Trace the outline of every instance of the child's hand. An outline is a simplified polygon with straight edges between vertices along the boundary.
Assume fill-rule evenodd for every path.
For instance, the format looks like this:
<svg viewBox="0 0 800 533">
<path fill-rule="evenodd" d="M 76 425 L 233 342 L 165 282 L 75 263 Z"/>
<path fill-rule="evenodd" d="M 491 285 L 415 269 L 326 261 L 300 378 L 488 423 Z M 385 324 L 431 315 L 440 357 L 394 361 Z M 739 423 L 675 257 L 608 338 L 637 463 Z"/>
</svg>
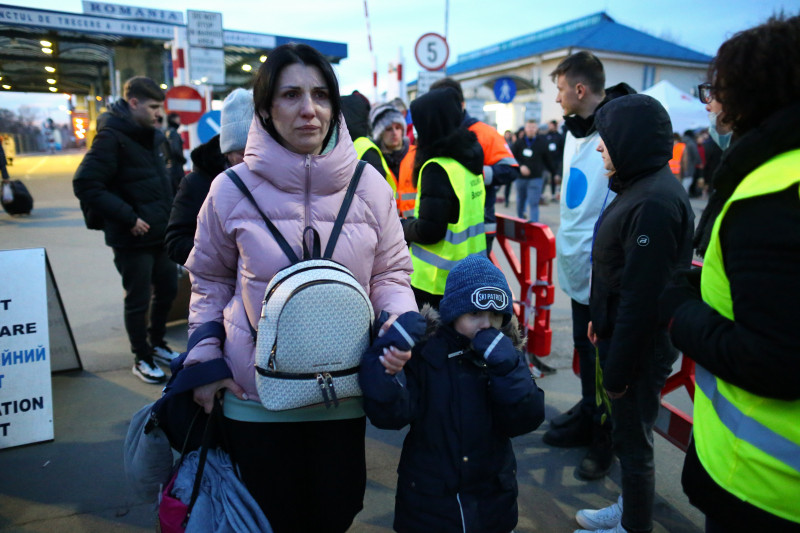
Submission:
<svg viewBox="0 0 800 533">
<path fill-rule="evenodd" d="M 393 375 L 401 371 L 407 362 L 411 357 L 411 351 L 402 351 L 392 345 L 391 347 L 383 349 L 383 355 L 379 356 L 379 360 L 386 370 L 386 373 Z"/>
<path fill-rule="evenodd" d="M 473 349 L 484 357 L 489 367 L 504 375 L 514 369 L 517 363 L 518 355 L 510 338 L 505 335 L 495 328 L 489 328 L 480 331 L 476 334 L 472 342 Z"/>
</svg>

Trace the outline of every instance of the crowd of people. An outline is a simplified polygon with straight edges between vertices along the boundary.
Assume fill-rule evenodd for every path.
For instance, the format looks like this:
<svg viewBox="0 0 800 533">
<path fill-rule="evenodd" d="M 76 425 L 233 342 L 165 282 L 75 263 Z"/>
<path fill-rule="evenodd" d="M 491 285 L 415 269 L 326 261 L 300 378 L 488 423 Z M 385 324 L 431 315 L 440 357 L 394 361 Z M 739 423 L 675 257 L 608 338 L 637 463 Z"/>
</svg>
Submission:
<svg viewBox="0 0 800 533">
<path fill-rule="evenodd" d="M 603 479 L 617 457 L 621 468 L 620 496 L 606 508 L 577 511 L 578 532 L 648 532 L 654 529 L 655 468 L 653 434 L 663 386 L 680 351 L 697 362 L 694 434 L 681 477 L 688 499 L 706 515 L 706 531 L 800 531 L 800 386 L 800 342 L 792 329 L 798 321 L 796 272 L 800 259 L 800 169 L 800 134 L 795 126 L 800 110 L 800 17 L 777 16 L 757 27 L 738 33 L 722 45 L 698 91 L 709 112 L 709 129 L 676 135 L 664 106 L 622 82 L 607 88 L 603 63 L 587 50 L 569 55 L 550 73 L 564 117 L 563 133 L 554 119 L 543 133 L 535 120 L 504 134 L 468 115 L 460 82 L 445 77 L 406 107 L 402 101 L 372 104 L 359 91 L 342 97 L 332 65 L 310 45 L 287 44 L 274 49 L 256 75 L 252 90 L 236 89 L 224 99 L 220 134 L 191 151 L 192 171 L 186 176 L 176 117 L 170 117 L 166 136 L 159 130 L 164 94 L 152 80 L 139 76 L 126 82 L 123 96 L 99 120 L 97 137 L 74 176 L 74 188 L 86 215 L 98 216 L 124 287 L 125 324 L 134 357 L 133 374 L 151 384 L 167 379 L 158 364 L 179 356 L 164 342 L 166 315 L 176 291 L 176 262 L 188 270 L 192 283 L 189 334 L 211 321 L 224 325 L 225 337 L 204 339 L 187 353 L 183 368 L 222 359 L 230 373 L 194 387 L 193 400 L 210 413 L 216 398 L 223 398 L 225 446 L 245 486 L 277 533 L 318 530 L 346 532 L 363 506 L 366 486 L 365 431 L 367 417 L 379 429 L 410 428 L 399 461 L 394 523 L 395 530 L 510 532 L 517 526 L 517 470 L 510 438 L 535 430 L 544 422 L 544 396 L 529 370 L 506 276 L 488 259 L 496 229 L 495 200 L 500 187 L 516 188 L 518 218 L 536 222 L 546 181 L 559 202 L 560 221 L 556 242 L 559 286 L 571 300 L 573 346 L 579 360 L 581 400 L 551 421 L 542 441 L 554 447 L 588 447 L 576 470 L 586 480 Z M 310 250 L 340 236 L 327 258 L 349 270 L 375 310 L 374 332 L 357 373 L 363 397 L 274 412 L 259 401 L 256 329 L 270 281 L 297 257 L 318 259 Z M 689 196 L 711 195 L 696 229 Z M 334 385 L 320 374 L 320 389 L 335 396 Z M 690 268 L 695 253 L 705 258 L 703 268 Z"/>
</svg>

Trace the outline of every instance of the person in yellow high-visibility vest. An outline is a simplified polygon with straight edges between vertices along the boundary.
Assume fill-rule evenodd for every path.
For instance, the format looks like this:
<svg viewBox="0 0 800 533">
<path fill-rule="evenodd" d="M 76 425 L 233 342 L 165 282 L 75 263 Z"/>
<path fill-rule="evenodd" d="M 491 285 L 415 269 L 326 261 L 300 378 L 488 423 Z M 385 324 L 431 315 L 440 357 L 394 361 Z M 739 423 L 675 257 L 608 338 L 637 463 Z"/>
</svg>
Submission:
<svg viewBox="0 0 800 533">
<path fill-rule="evenodd" d="M 352 91 L 354 93 L 341 97 L 342 113 L 344 118 L 358 158 L 370 164 L 386 179 L 396 196 L 396 181 L 395 176 L 390 170 L 380 149 L 370 138 L 370 124 L 369 120 L 370 104 L 367 98 L 358 91 Z"/>
<path fill-rule="evenodd" d="M 713 177 L 714 190 L 695 234 L 695 244 L 704 255 L 703 267 L 675 277 L 660 298 L 661 315 L 669 322 L 672 343 L 697 362 L 693 438 L 684 463 L 682 485 L 691 502 L 706 515 L 706 532 L 751 531 L 800 532 L 800 336 L 797 331 L 800 315 L 800 128 L 800 15 L 789 18 L 779 14 L 760 26 L 738 33 L 721 46 L 710 67 L 710 95 L 723 107 L 716 119 L 733 130 L 733 139 Z"/>
<path fill-rule="evenodd" d="M 482 176 L 483 153 L 475 135 L 461 125 L 463 113 L 456 92 L 448 87 L 430 91 L 410 104 L 412 117 L 417 130 L 417 147 L 413 173 L 417 177 L 419 199 L 415 204 L 413 217 L 401 219 L 406 240 L 410 246 L 413 268 L 411 284 L 419 306 L 428 303 L 437 308 L 444 292 L 445 283 L 450 270 L 460 260 L 472 254 L 486 254 L 486 246 L 483 211 L 485 194 Z"/>
<path fill-rule="evenodd" d="M 373 106 L 369 114 L 369 118 L 373 143 L 380 150 L 388 181 L 390 176 L 393 183 L 393 190 L 397 191 L 397 179 L 400 163 L 408 151 L 409 147 L 409 140 L 405 133 L 406 122 L 403 114 L 390 103 Z"/>
</svg>

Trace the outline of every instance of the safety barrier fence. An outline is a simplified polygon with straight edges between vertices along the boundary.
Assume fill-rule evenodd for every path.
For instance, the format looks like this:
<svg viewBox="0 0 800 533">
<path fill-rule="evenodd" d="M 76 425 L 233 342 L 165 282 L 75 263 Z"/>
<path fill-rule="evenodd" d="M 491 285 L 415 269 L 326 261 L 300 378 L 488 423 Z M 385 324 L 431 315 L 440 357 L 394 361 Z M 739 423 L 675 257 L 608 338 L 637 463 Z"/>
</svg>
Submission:
<svg viewBox="0 0 800 533">
<path fill-rule="evenodd" d="M 552 330 L 550 326 L 550 312 L 555 296 L 553 280 L 553 262 L 556 250 L 554 235 L 547 225 L 539 223 L 530 223 L 518 218 L 498 214 L 496 241 L 520 286 L 520 293 L 514 303 L 514 311 L 520 323 L 525 328 L 527 337 L 526 351 L 531 355 L 531 363 L 535 374 L 541 375 L 553 371 L 548 366 L 539 361 L 537 357 L 545 357 L 551 353 Z M 493 251 L 490 255 L 492 262 L 501 267 Z"/>
</svg>

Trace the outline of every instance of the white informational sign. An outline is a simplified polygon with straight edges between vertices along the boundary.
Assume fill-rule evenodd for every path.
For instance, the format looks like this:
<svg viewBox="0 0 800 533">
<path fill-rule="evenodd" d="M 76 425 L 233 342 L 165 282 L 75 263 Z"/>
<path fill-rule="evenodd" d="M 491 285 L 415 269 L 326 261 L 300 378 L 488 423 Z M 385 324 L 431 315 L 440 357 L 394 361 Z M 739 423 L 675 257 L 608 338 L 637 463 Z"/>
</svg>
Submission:
<svg viewBox="0 0 800 533">
<path fill-rule="evenodd" d="M 102 18 L 95 16 L 78 15 L 34 9 L 3 6 L 0 10 L 0 24 L 21 25 L 73 31 L 87 33 L 96 33 L 168 40 L 173 39 L 175 25 L 159 23 L 153 23 L 111 18 Z"/>
<path fill-rule="evenodd" d="M 468 99 L 465 101 L 466 107 L 466 111 L 468 115 L 480 121 L 486 121 L 486 114 L 484 110 L 485 102 L 484 100 L 476 99 Z"/>
<path fill-rule="evenodd" d="M 216 49 L 209 48 L 189 47 L 189 61 L 190 79 L 193 81 L 199 81 L 204 84 L 219 85 L 225 85 L 225 73 L 224 50 L 220 48 Z"/>
<path fill-rule="evenodd" d="M 533 102 L 527 102 L 525 105 L 525 111 L 524 116 L 525 120 L 532 120 L 538 123 L 542 121 L 542 103 L 537 101 Z"/>
<path fill-rule="evenodd" d="M 218 12 L 214 12 L 187 10 L 187 35 L 189 47 L 222 48 L 224 43 L 222 21 L 222 13 Z"/>
<path fill-rule="evenodd" d="M 438 71 L 418 71 L 417 90 L 417 97 L 421 96 L 429 91 L 432 84 L 438 80 L 445 77 L 445 72 L 440 70 Z"/>
<path fill-rule="evenodd" d="M 0 285 L 0 449 L 54 439 L 46 274 L 45 249 L 40 249 L 0 251 L 0 269 L 5 279 L 16 281 Z"/>
<path fill-rule="evenodd" d="M 224 32 L 224 45 L 245 46 L 258 48 L 271 49 L 277 47 L 277 40 L 274 35 L 260 34 L 245 32 L 226 30 Z"/>
<path fill-rule="evenodd" d="M 420 66 L 429 71 L 436 71 L 442 69 L 446 65 L 449 55 L 449 47 L 445 38 L 439 34 L 433 33 L 427 33 L 420 37 L 415 46 L 415 57 Z"/>
<path fill-rule="evenodd" d="M 184 20 L 182 11 L 173 11 L 142 7 L 131 6 L 86 0 L 83 0 L 83 13 L 89 15 L 106 16 L 108 17 L 119 18 L 176 24 L 183 24 Z"/>
</svg>

